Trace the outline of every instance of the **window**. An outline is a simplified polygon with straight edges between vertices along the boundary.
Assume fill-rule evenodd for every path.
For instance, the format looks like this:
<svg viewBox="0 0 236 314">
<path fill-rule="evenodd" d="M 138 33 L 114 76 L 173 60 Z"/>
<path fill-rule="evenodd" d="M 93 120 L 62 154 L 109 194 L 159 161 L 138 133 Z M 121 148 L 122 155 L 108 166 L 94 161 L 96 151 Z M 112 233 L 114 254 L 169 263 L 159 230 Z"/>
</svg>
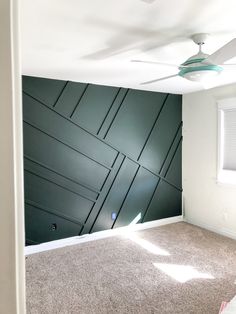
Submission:
<svg viewBox="0 0 236 314">
<path fill-rule="evenodd" d="M 236 98 L 229 98 L 231 99 L 226 99 L 218 101 L 218 121 L 219 119 L 218 128 L 218 182 L 232 184 L 236 184 Z"/>
</svg>

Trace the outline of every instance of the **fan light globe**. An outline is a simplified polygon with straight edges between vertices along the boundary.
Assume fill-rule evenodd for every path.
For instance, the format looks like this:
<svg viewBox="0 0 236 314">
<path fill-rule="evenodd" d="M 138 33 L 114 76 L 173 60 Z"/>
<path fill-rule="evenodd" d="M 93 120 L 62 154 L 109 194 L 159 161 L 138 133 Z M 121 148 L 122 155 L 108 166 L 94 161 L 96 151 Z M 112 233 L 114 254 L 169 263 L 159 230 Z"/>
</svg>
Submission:
<svg viewBox="0 0 236 314">
<path fill-rule="evenodd" d="M 219 73 L 220 72 L 209 70 L 204 70 L 200 71 L 194 71 L 185 73 L 183 76 L 185 79 L 196 82 L 201 82 L 212 78 L 218 75 Z"/>
<path fill-rule="evenodd" d="M 198 54 L 191 57 L 187 60 L 179 67 L 179 71 L 178 75 L 188 80 L 198 82 L 209 80 L 221 73 L 223 69 L 222 67 L 217 65 L 208 63 L 204 63 L 204 62 L 208 56 L 208 55 L 204 54 L 200 51 Z"/>
</svg>

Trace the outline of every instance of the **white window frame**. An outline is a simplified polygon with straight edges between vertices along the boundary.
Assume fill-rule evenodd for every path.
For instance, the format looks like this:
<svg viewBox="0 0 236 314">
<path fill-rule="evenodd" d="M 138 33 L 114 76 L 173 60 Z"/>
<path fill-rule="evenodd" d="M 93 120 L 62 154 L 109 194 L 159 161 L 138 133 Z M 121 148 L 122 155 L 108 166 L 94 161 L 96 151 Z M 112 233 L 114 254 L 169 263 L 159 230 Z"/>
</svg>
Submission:
<svg viewBox="0 0 236 314">
<path fill-rule="evenodd" d="M 227 184 L 236 185 L 236 170 L 227 170 L 223 169 L 224 143 L 224 118 L 223 120 L 224 111 L 228 109 L 236 109 L 236 97 L 232 98 L 222 99 L 217 101 L 218 109 L 218 152 L 217 173 L 217 182 L 221 184 Z"/>
</svg>

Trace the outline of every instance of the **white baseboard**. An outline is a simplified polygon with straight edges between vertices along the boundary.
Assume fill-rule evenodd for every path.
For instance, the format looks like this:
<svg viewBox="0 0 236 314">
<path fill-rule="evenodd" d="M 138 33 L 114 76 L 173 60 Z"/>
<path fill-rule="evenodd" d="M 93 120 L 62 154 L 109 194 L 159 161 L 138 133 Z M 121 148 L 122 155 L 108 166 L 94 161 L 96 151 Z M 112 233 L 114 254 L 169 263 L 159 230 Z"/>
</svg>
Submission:
<svg viewBox="0 0 236 314">
<path fill-rule="evenodd" d="M 199 221 L 197 220 L 184 218 L 183 221 L 187 222 L 188 223 L 192 224 L 216 233 L 233 239 L 236 240 L 236 232 L 233 231 L 225 228 L 220 228 L 216 226 L 207 224 L 201 221 Z"/>
<path fill-rule="evenodd" d="M 110 230 L 101 231 L 90 234 L 85 234 L 85 235 L 62 239 L 44 243 L 37 245 L 33 245 L 25 247 L 25 255 L 29 255 L 41 252 L 55 249 L 73 245 L 81 243 L 87 242 L 119 235 L 128 231 L 134 231 L 147 229 L 156 227 L 169 224 L 178 222 L 183 221 L 183 216 L 177 216 L 168 218 L 147 222 L 118 228 Z"/>
</svg>

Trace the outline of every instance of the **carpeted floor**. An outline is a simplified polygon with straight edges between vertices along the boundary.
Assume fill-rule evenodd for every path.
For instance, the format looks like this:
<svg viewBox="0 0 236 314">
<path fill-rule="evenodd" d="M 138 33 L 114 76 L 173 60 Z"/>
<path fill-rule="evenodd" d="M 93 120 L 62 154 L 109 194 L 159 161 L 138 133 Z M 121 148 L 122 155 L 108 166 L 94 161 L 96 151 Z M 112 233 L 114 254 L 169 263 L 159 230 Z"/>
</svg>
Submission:
<svg viewBox="0 0 236 314">
<path fill-rule="evenodd" d="M 183 222 L 155 228 L 133 233 L 85 243 L 28 256 L 26 260 L 27 292 L 27 313 L 34 314 L 84 314 L 128 313 L 187 314 L 217 314 L 222 300 L 230 300 L 236 293 L 236 241 L 221 236 Z"/>
</svg>

